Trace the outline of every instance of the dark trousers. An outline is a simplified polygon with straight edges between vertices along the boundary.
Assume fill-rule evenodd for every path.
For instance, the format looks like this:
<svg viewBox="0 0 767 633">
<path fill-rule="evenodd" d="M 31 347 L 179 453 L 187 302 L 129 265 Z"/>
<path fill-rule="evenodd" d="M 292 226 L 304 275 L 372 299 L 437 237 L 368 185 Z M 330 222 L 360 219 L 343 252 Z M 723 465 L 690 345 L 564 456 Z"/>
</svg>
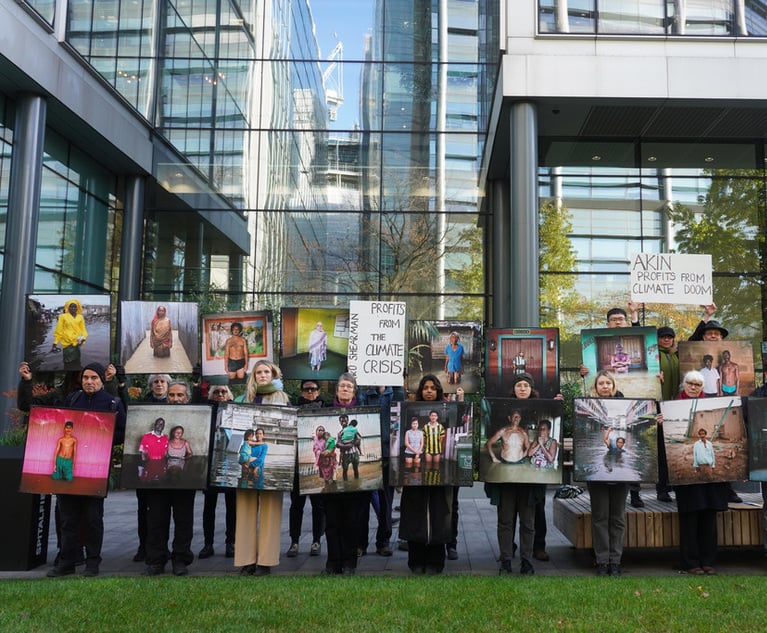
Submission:
<svg viewBox="0 0 767 633">
<path fill-rule="evenodd" d="M 717 551 L 717 538 L 716 519 L 717 511 L 707 509 L 688 512 L 679 512 L 680 553 L 682 569 L 688 570 L 693 568 L 714 565 Z"/>
<path fill-rule="evenodd" d="M 451 518 L 451 540 L 446 544 L 446 548 L 457 549 L 457 541 L 459 517 L 459 505 L 458 496 L 460 488 L 458 487 L 453 487 L 453 502 Z"/>
<path fill-rule="evenodd" d="M 392 513 L 394 493 L 394 488 L 389 485 L 388 457 L 383 459 L 383 487 L 371 494 L 371 504 L 376 514 L 378 525 L 376 533 L 376 549 L 390 545 L 393 530 L 392 519 Z M 358 545 L 361 549 L 366 550 L 369 543 L 369 506 L 364 512 L 360 529 Z"/>
<path fill-rule="evenodd" d="M 441 544 L 429 544 L 412 541 L 408 541 L 408 566 L 414 573 L 439 573 L 443 571 L 445 565 L 446 555 L 445 545 Z"/>
<path fill-rule="evenodd" d="M 146 494 L 148 492 L 144 489 L 136 489 L 137 507 L 137 524 L 139 543 L 140 548 L 146 548 L 147 524 L 147 515 L 148 507 Z"/>
<path fill-rule="evenodd" d="M 291 543 L 298 543 L 300 539 L 304 511 L 307 495 L 299 495 L 295 486 L 291 492 L 291 505 L 289 511 L 289 532 Z M 321 495 L 310 495 L 309 497 L 312 509 L 312 543 L 319 543 L 322 535 L 325 531 L 325 514 L 322 497 Z"/>
<path fill-rule="evenodd" d="M 545 509 L 545 499 L 535 505 L 534 530 L 533 552 L 545 552 L 546 548 L 546 543 L 547 527 Z"/>
<path fill-rule="evenodd" d="M 669 484 L 668 473 L 668 466 L 664 440 L 662 432 L 659 426 L 657 444 L 658 452 L 658 481 L 656 484 L 656 490 L 657 494 L 668 493 L 672 490 Z"/>
<path fill-rule="evenodd" d="M 194 557 L 191 550 L 191 545 L 193 534 L 193 523 L 195 490 L 147 490 L 146 495 L 148 504 L 147 525 L 146 561 L 148 565 L 165 565 L 168 558 L 168 543 L 170 532 L 171 515 L 174 523 L 174 534 L 171 557 L 174 562 L 178 562 L 188 565 L 193 561 Z"/>
<path fill-rule="evenodd" d="M 214 542 L 216 510 L 219 494 L 222 493 L 225 501 L 225 543 L 228 545 L 234 544 L 235 540 L 236 510 L 236 489 L 222 491 L 218 490 L 206 490 L 204 493 L 203 522 L 204 544 L 212 546 Z"/>
<path fill-rule="evenodd" d="M 57 495 L 61 526 L 61 552 L 59 560 L 59 567 L 69 569 L 74 568 L 76 562 L 80 557 L 83 544 L 86 551 L 86 567 L 97 569 L 101 561 L 101 551 L 103 539 L 103 519 L 104 499 L 99 497 L 72 495 Z"/>
<path fill-rule="evenodd" d="M 345 569 L 356 569 L 358 541 L 364 514 L 370 503 L 370 493 L 363 492 L 323 495 L 323 504 L 325 509 L 327 553 L 326 570 L 331 573 L 340 573 Z"/>
</svg>

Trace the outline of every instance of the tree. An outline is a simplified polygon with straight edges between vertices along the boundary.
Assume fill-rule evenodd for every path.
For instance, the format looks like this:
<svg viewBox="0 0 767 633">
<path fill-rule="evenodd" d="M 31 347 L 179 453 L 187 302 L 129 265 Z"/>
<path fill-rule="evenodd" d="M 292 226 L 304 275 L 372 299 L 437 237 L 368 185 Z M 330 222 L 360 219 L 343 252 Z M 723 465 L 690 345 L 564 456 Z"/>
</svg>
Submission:
<svg viewBox="0 0 767 633">
<path fill-rule="evenodd" d="M 714 300 L 717 305 L 717 317 L 731 329 L 740 328 L 740 337 L 753 337 L 759 340 L 767 322 L 767 253 L 764 230 L 765 214 L 765 197 L 763 172 L 754 170 L 739 170 L 737 176 L 721 170 L 707 170 L 711 180 L 708 192 L 701 201 L 701 207 L 695 208 L 678 203 L 666 212 L 674 224 L 677 252 L 711 254 L 714 274 Z"/>
</svg>

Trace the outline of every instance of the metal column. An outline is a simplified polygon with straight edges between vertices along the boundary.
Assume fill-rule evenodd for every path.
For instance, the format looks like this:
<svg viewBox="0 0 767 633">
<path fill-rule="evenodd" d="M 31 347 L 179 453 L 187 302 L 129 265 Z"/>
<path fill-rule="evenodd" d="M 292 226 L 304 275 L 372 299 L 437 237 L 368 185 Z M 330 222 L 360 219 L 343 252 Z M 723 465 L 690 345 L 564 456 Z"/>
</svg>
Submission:
<svg viewBox="0 0 767 633">
<path fill-rule="evenodd" d="M 537 120 L 535 107 L 532 103 L 521 102 L 511 105 L 510 122 L 510 197 L 511 219 L 508 261 L 511 284 L 510 327 L 539 326 L 539 257 L 538 224 L 537 157 Z"/>
<path fill-rule="evenodd" d="M 4 391 L 14 388 L 18 381 L 18 365 L 23 359 L 24 345 L 26 294 L 33 291 L 41 189 L 47 103 L 43 96 L 22 93 L 15 102 L 16 110 L 13 138 L 9 194 L 2 282 L 0 297 L 0 331 L 7 333 L 4 363 L 0 363 L 0 388 Z M 10 420 L 8 415 L 16 403 L 11 398 L 0 398 L 0 432 L 8 427 Z"/>
</svg>

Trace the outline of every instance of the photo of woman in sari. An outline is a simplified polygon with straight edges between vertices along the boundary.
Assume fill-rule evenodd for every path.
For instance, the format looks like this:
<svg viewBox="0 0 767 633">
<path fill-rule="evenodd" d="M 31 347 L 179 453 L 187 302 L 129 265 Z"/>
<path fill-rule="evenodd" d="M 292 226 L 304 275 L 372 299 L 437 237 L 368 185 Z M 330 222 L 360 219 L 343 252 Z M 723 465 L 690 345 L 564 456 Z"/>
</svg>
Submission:
<svg viewBox="0 0 767 633">
<path fill-rule="evenodd" d="M 170 351 L 173 344 L 172 335 L 172 327 L 170 319 L 166 315 L 166 308 L 163 306 L 158 306 L 155 315 L 152 320 L 150 330 L 150 346 L 153 350 L 154 357 L 166 357 L 170 356 Z"/>
</svg>

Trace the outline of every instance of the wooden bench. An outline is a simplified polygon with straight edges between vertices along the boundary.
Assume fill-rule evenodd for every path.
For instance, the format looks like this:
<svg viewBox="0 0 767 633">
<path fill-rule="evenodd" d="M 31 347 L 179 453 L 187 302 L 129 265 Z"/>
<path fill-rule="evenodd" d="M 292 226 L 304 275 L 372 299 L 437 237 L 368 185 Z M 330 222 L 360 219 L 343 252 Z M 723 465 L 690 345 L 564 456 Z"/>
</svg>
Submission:
<svg viewBox="0 0 767 633">
<path fill-rule="evenodd" d="M 645 508 L 634 508 L 627 504 L 624 548 L 646 548 L 679 547 L 679 524 L 676 503 L 666 503 L 644 497 Z M 761 493 L 738 493 L 745 503 L 730 505 L 728 511 L 717 513 L 718 546 L 763 546 L 762 507 Z M 577 497 L 570 499 L 553 499 L 553 509 L 554 525 L 577 549 L 592 548 L 590 497 L 587 491 Z"/>
</svg>

